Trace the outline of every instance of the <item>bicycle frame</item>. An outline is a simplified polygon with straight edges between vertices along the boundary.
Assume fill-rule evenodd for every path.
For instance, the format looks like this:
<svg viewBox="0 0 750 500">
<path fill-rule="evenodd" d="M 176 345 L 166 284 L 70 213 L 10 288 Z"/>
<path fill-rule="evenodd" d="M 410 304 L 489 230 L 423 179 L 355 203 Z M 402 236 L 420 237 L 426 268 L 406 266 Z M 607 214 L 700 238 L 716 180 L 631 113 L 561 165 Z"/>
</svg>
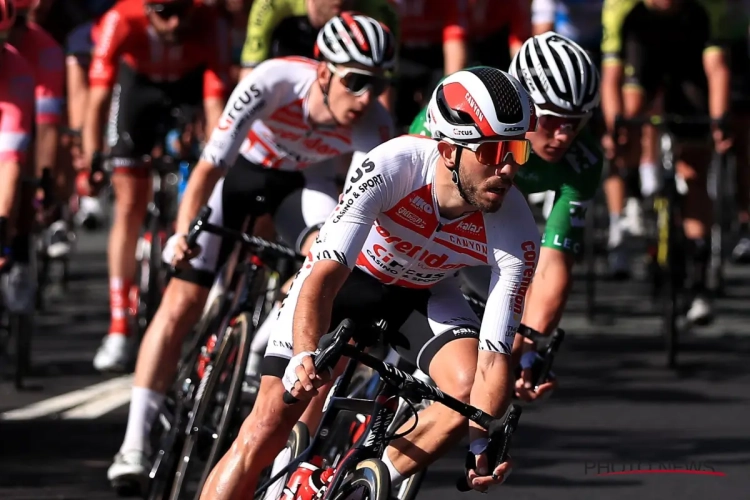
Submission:
<svg viewBox="0 0 750 500">
<path fill-rule="evenodd" d="M 356 443 L 337 464 L 333 464 L 336 470 L 330 482 L 326 485 L 327 491 L 335 491 L 345 477 L 347 471 L 352 470 L 356 464 L 365 459 L 381 457 L 386 447 L 388 428 L 396 415 L 400 396 L 409 399 L 426 399 L 442 404 L 491 431 L 494 424 L 498 420 L 481 410 L 459 401 L 443 392 L 438 388 L 425 383 L 409 374 L 362 351 L 365 344 L 358 341 L 354 346 L 348 344 L 341 346 L 341 355 L 350 358 L 343 374 L 335 382 L 323 407 L 324 415 L 312 441 L 306 450 L 284 467 L 273 477 L 256 490 L 254 499 L 260 498 L 266 490 L 278 480 L 298 467 L 300 463 L 314 457 L 316 453 L 333 433 L 328 431 L 340 411 L 349 411 L 371 416 L 365 431 Z M 355 370 L 357 363 L 370 367 L 380 375 L 381 379 L 379 390 L 375 400 L 346 398 L 347 389 Z M 520 408 L 510 405 L 515 409 L 520 413 Z"/>
</svg>

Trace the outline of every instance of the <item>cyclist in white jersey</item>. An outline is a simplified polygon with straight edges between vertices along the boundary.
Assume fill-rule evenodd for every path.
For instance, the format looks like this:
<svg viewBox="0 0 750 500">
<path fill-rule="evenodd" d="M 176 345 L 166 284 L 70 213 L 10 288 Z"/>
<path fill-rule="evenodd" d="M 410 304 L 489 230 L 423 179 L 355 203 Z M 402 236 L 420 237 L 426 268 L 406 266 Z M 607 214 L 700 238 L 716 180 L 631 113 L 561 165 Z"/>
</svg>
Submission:
<svg viewBox="0 0 750 500">
<path fill-rule="evenodd" d="M 369 17 L 345 12 L 329 21 L 320 32 L 317 42 L 319 61 L 297 57 L 267 60 L 241 81 L 232 94 L 198 164 L 193 170 L 181 204 L 176 224 L 177 234 L 171 239 L 165 251 L 165 261 L 181 261 L 181 267 L 166 288 L 160 306 L 143 339 L 137 362 L 127 430 L 122 446 L 107 474 L 115 488 L 136 488 L 144 482 L 150 467 L 148 438 L 152 422 L 174 376 L 184 337 L 198 321 L 216 273 L 230 253 L 230 244 L 223 244 L 221 238 L 206 233 L 198 239 L 199 252 L 188 251 L 185 238 L 191 220 L 207 201 L 214 210 L 209 222 L 240 230 L 248 216 L 272 215 L 276 217 L 276 229 L 289 244 L 298 243 L 300 251 L 307 252 L 314 241 L 317 229 L 336 206 L 337 191 L 331 171 L 311 177 L 301 171 L 323 161 L 340 159 L 353 152 L 356 163 L 361 163 L 360 155 L 391 138 L 392 122 L 388 113 L 376 99 L 389 85 L 385 73 L 394 63 L 395 43 L 388 28 Z M 262 207 L 253 201 L 261 194 L 267 202 Z"/>
<path fill-rule="evenodd" d="M 513 176 L 528 159 L 531 148 L 524 135 L 537 121 L 529 96 L 515 78 L 495 68 L 481 67 L 460 71 L 444 79 L 433 94 L 428 112 L 434 139 L 404 135 L 374 149 L 348 179 L 341 202 L 326 221 L 279 314 L 263 362 L 263 374 L 258 397 L 235 442 L 210 475 L 200 498 L 217 500 L 239 498 L 254 491 L 259 474 L 282 449 L 294 424 L 300 419 L 315 430 L 328 385 L 328 374 L 315 374 L 311 354 L 323 334 L 347 316 L 360 326 L 382 318 L 390 330 L 399 332 L 408 340 L 398 352 L 428 373 L 440 389 L 493 415 L 501 415 L 509 402 L 514 381 L 509 356 L 524 307 L 524 297 L 535 269 L 541 239 L 523 195 L 513 185 Z M 383 457 L 395 485 L 436 459 L 467 432 L 467 420 L 441 405 L 431 405 L 420 414 L 417 428 L 405 438 L 395 441 Z M 493 270 L 486 313 L 481 325 L 462 295 L 455 274 L 462 267 L 487 265 Z M 505 479 L 510 466 L 505 462 L 493 471 L 488 469 L 485 455 L 486 431 L 469 423 L 470 449 L 478 463 L 477 470 L 468 471 L 467 481 L 480 492 Z M 314 398 L 312 404 L 285 405 L 281 399 L 285 389 L 304 402 Z"/>
</svg>

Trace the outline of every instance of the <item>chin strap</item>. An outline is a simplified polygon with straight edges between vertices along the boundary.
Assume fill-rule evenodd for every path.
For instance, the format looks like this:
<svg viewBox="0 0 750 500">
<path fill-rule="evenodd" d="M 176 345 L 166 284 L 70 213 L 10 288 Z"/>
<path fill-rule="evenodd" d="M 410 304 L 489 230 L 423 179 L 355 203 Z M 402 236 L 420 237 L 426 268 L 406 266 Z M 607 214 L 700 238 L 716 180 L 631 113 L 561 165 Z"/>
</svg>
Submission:
<svg viewBox="0 0 750 500">
<path fill-rule="evenodd" d="M 451 169 L 452 181 L 455 184 L 462 199 L 468 203 L 471 204 L 464 191 L 461 185 L 459 173 L 460 161 L 463 148 L 459 146 L 456 153 L 456 161 L 454 167 Z"/>
</svg>

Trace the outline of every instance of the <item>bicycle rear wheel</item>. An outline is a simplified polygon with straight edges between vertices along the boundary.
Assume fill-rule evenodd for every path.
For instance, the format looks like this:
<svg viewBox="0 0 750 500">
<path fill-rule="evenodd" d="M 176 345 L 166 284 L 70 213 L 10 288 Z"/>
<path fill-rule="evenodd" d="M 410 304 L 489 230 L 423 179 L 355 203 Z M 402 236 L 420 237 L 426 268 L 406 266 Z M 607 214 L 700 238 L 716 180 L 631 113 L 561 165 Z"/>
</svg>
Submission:
<svg viewBox="0 0 750 500">
<path fill-rule="evenodd" d="M 333 500 L 345 500 L 349 498 L 355 498 L 363 500 L 389 500 L 391 496 L 391 485 L 390 476 L 387 468 L 383 462 L 377 459 L 367 459 L 357 464 L 355 470 L 349 473 L 342 481 L 340 486 L 327 496 Z"/>
<path fill-rule="evenodd" d="M 233 358 L 239 342 L 238 330 L 230 325 L 221 339 L 221 343 L 216 346 L 216 354 L 210 364 L 206 368 L 202 379 L 197 389 L 194 405 L 192 411 L 192 417 L 188 425 L 182 450 L 178 458 L 178 464 L 171 490 L 170 499 L 175 500 L 182 498 L 189 498 L 200 493 L 200 486 L 193 481 L 195 471 L 191 471 L 192 465 L 203 462 L 202 456 L 207 457 L 204 453 L 209 447 L 209 440 L 215 436 L 217 430 L 212 424 L 212 419 L 215 415 L 214 411 L 223 401 L 218 400 L 220 384 L 229 377 L 228 370 L 233 370 L 234 366 Z"/>
<path fill-rule="evenodd" d="M 306 450 L 310 443 L 310 435 L 308 427 L 303 422 L 297 422 L 289 435 L 285 448 L 276 457 L 270 469 L 269 473 L 265 479 L 269 479 L 273 477 L 283 468 L 299 456 Z M 261 500 L 279 500 L 288 481 L 293 472 L 292 470 L 287 474 L 282 476 L 267 489 L 264 493 Z M 266 482 L 262 480 L 260 483 Z"/>
</svg>

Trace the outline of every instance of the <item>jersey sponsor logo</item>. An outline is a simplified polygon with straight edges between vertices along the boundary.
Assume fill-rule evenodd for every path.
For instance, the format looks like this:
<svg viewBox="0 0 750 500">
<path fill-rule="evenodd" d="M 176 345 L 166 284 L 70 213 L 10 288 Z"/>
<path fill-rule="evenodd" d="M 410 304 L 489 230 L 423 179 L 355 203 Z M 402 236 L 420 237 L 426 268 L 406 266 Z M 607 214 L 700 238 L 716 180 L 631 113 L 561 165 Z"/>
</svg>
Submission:
<svg viewBox="0 0 750 500">
<path fill-rule="evenodd" d="M 261 96 L 261 92 L 254 83 L 251 87 L 238 95 L 233 95 L 231 103 L 226 106 L 225 111 L 226 113 L 222 115 L 222 119 L 219 123 L 219 130 L 226 130 L 236 119 L 239 113 L 243 111 L 245 107 Z"/>
<path fill-rule="evenodd" d="M 364 174 L 372 172 L 375 168 L 375 164 L 367 157 L 363 162 L 361 166 L 356 169 L 355 172 L 350 179 L 350 182 L 353 184 L 357 182 L 362 178 Z"/>
<path fill-rule="evenodd" d="M 357 186 L 358 194 L 363 194 L 369 189 L 379 185 L 384 184 L 384 180 L 382 174 L 378 174 L 373 177 L 362 182 Z M 356 191 L 353 196 L 357 199 L 358 195 Z"/>
<path fill-rule="evenodd" d="M 348 211 L 350 207 L 354 204 L 354 198 L 349 197 L 342 200 L 342 202 L 338 204 L 334 211 L 335 215 L 332 222 L 337 224 L 341 220 Z"/>
<path fill-rule="evenodd" d="M 436 237 L 435 241 L 449 248 L 453 251 L 468 255 L 482 262 L 487 263 L 488 248 L 486 242 L 486 235 L 483 216 L 480 212 L 476 212 L 463 219 L 444 226 L 440 231 L 448 236 Z"/>
<path fill-rule="evenodd" d="M 393 207 L 384 213 L 397 224 L 413 231 L 424 237 L 429 237 L 438 225 L 438 223 L 433 205 L 425 200 L 432 200 L 431 188 L 429 184 L 411 193 L 401 200 Z"/>
<path fill-rule="evenodd" d="M 481 110 L 475 100 L 468 91 L 467 91 L 464 97 L 466 101 L 470 106 L 473 111 L 477 121 L 481 122 L 484 120 L 484 116 Z"/>
<path fill-rule="evenodd" d="M 588 203 L 587 201 L 570 201 L 570 210 L 569 208 L 571 226 L 580 228 L 585 226 L 585 222 Z"/>
<path fill-rule="evenodd" d="M 465 266 L 465 264 L 447 264 L 449 256 L 446 254 L 436 254 L 424 249 L 420 246 L 407 241 L 400 237 L 391 234 L 387 229 L 377 223 L 375 227 L 377 232 L 390 247 L 385 247 L 377 243 L 372 248 L 374 254 L 385 262 L 389 262 L 394 261 L 395 256 L 392 252 L 403 254 L 408 258 L 413 259 L 422 264 L 424 268 L 433 269 L 454 270 Z M 401 264 L 396 263 L 396 265 L 403 267 Z"/>
<path fill-rule="evenodd" d="M 576 141 L 571 149 L 566 153 L 565 158 L 575 172 L 580 174 L 583 170 L 587 169 L 599 162 L 599 157 L 592 151 L 581 141 Z"/>
<path fill-rule="evenodd" d="M 572 250 L 576 254 L 580 253 L 581 248 L 581 244 L 573 239 L 572 238 L 564 237 L 561 238 L 561 234 L 555 234 L 552 243 L 553 246 L 561 248 L 567 250 Z"/>
<path fill-rule="evenodd" d="M 526 241 L 521 244 L 521 249 L 523 252 L 523 276 L 511 299 L 511 305 L 515 320 L 520 322 L 523 309 L 525 296 L 531 283 L 533 277 L 536 264 L 537 253 L 536 244 L 532 241 Z"/>
</svg>

